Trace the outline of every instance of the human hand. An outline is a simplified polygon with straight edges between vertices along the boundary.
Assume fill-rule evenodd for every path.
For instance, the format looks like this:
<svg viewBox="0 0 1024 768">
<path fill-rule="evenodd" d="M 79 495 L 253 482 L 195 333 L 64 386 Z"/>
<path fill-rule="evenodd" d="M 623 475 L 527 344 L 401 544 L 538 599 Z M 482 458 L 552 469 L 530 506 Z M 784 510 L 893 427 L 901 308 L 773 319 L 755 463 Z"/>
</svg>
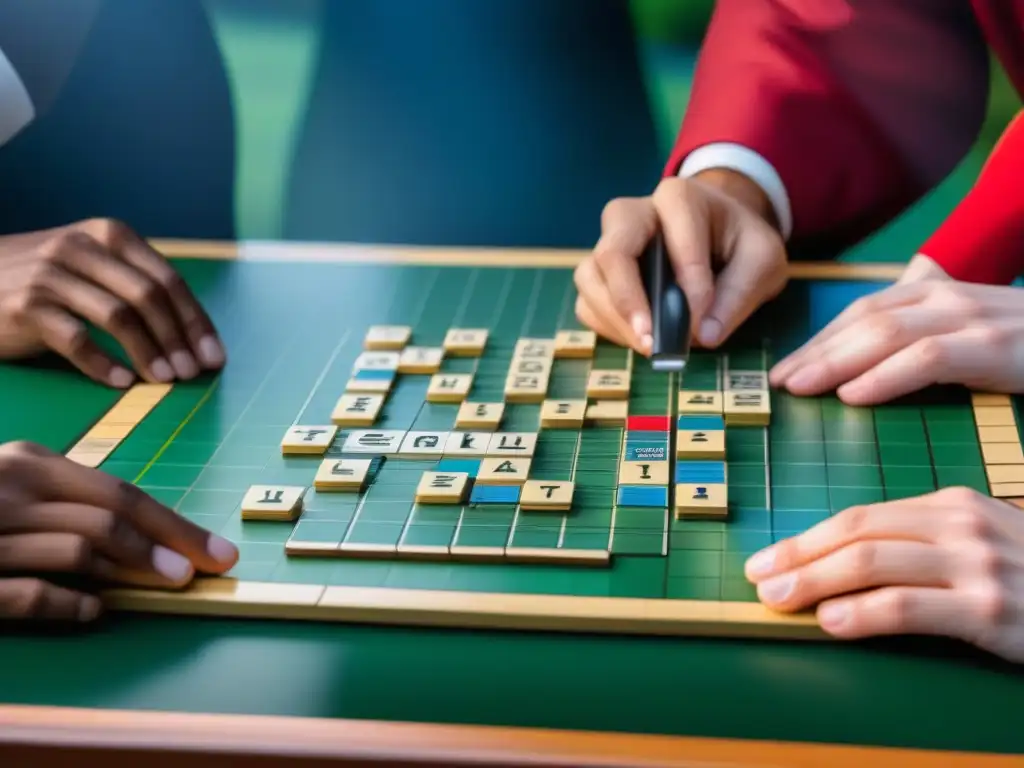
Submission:
<svg viewBox="0 0 1024 768">
<path fill-rule="evenodd" d="M 797 536 L 778 543 L 753 556 L 746 564 L 747 578 L 756 585 L 760 600 L 775 611 L 792 612 L 816 607 L 817 619 L 824 630 L 837 638 L 851 639 L 885 635 L 939 635 L 961 639 L 1014 662 L 1024 662 L 1024 511 L 966 488 L 949 488 L 919 497 L 850 508 Z"/>
<path fill-rule="evenodd" d="M 97 595 L 57 585 L 46 579 L 55 575 L 74 576 L 97 582 L 168 588 L 187 586 L 197 571 L 213 574 L 225 573 L 237 561 L 237 550 L 231 543 L 187 521 L 133 485 L 32 444 L 12 443 L 0 446 L 0 619 L 89 622 L 100 614 L 101 602 Z"/>
<path fill-rule="evenodd" d="M 226 358 L 213 324 L 177 272 L 166 260 L 126 226 L 109 220 L 90 220 L 51 230 L 0 237 L 0 359 L 15 359 L 37 354 L 49 349 L 63 356 L 89 377 L 120 389 L 129 386 L 136 377 L 101 350 L 89 336 L 86 321 L 102 329 L 122 345 L 137 373 L 153 383 L 195 378 L 202 369 L 219 369 Z"/>
<path fill-rule="evenodd" d="M 663 180 L 651 197 L 615 199 L 608 204 L 602 215 L 602 234 L 593 252 L 575 270 L 577 293 L 576 313 L 581 323 L 608 339 L 647 355 L 651 344 L 651 313 L 642 282 L 638 261 L 659 227 L 679 283 L 689 304 L 692 321 L 691 333 L 699 345 L 717 347 L 758 307 L 781 292 L 787 281 L 787 256 L 766 196 L 751 180 L 731 171 L 707 171 L 691 179 L 673 178 Z"/>
<path fill-rule="evenodd" d="M 808 343 L 775 365 L 768 375 L 770 383 L 801 397 L 836 390 L 838 397 L 851 406 L 883 403 L 934 384 L 960 384 L 978 390 L 1011 393 L 1024 391 L 1024 292 L 1020 288 L 984 285 L 953 281 L 923 257 L 916 258 L 898 284 L 857 300 Z"/>
</svg>

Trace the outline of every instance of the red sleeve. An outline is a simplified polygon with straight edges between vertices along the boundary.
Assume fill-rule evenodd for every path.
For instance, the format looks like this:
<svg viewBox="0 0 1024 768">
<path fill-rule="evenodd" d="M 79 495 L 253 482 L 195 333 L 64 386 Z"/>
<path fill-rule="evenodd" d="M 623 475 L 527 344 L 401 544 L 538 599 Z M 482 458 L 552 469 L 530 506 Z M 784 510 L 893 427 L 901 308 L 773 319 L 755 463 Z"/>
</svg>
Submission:
<svg viewBox="0 0 1024 768">
<path fill-rule="evenodd" d="M 787 191 L 793 216 L 792 247 L 833 251 L 846 247 L 889 221 L 947 175 L 971 148 L 984 118 L 988 88 L 988 54 L 975 18 L 963 0 L 861 0 L 855 3 L 832 0 L 718 0 L 703 46 L 686 115 L 664 174 L 676 175 L 685 157 L 700 146 L 718 142 L 738 143 L 760 154 L 777 170 Z"/>
<path fill-rule="evenodd" d="M 961 203 L 921 248 L 921 252 L 933 260 L 955 279 L 988 284 L 1009 284 L 1024 272 L 1024 112 L 1020 112 L 994 148 L 974 186 Z"/>
</svg>

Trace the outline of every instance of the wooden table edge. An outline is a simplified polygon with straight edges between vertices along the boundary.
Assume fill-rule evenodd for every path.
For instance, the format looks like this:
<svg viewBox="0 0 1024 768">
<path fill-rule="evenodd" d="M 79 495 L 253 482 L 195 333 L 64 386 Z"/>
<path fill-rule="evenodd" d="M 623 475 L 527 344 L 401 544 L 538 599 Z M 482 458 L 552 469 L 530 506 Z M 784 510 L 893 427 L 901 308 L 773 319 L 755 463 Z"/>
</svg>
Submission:
<svg viewBox="0 0 1024 768">
<path fill-rule="evenodd" d="M 568 249 L 460 247 L 388 245 L 294 241 L 217 241 L 173 239 L 151 239 L 152 246 L 169 258 L 234 261 L 404 264 L 408 265 L 543 268 L 573 268 L 589 254 L 590 250 Z M 790 278 L 798 279 L 881 281 L 885 282 L 899 279 L 905 265 L 884 263 L 794 262 L 789 265 Z"/>
<path fill-rule="evenodd" d="M 330 757 L 336 764 L 535 766 L 632 766 L 650 768 L 667 766 L 777 768 L 860 768 L 869 764 L 876 768 L 1000 768 L 1021 765 L 1024 758 L 1007 755 L 824 744 L 667 736 L 522 728 L 288 717 L 131 711 L 29 706 L 0 706 L 0 754 L 6 764 L 22 765 L 9 759 L 13 754 L 47 759 L 47 765 L 84 764 L 122 765 L 117 756 L 177 755 L 189 761 L 190 768 L 239 763 L 244 757 L 287 760 L 289 765 L 312 765 Z M 49 760 L 73 755 L 82 763 L 60 763 Z"/>
</svg>

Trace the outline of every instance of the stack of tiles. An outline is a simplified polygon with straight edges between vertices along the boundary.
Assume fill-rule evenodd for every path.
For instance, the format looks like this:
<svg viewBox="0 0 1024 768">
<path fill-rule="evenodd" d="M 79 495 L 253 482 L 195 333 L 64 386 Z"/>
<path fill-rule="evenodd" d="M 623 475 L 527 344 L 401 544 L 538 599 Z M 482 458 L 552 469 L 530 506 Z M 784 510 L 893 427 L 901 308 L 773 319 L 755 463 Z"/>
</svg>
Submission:
<svg viewBox="0 0 1024 768">
<path fill-rule="evenodd" d="M 670 476 L 670 416 L 631 416 L 627 418 L 622 459 L 619 469 L 617 500 L 619 506 L 666 508 L 669 504 L 668 495 Z"/>
<path fill-rule="evenodd" d="M 766 373 L 762 371 L 737 371 L 728 371 L 726 378 L 726 385 L 724 395 L 724 413 L 726 425 L 768 426 L 770 419 L 770 395 Z"/>
<path fill-rule="evenodd" d="M 725 433 L 725 420 L 720 414 L 680 415 L 677 422 L 675 484 L 675 506 L 677 518 L 698 517 L 724 518 L 728 514 Z"/>
</svg>

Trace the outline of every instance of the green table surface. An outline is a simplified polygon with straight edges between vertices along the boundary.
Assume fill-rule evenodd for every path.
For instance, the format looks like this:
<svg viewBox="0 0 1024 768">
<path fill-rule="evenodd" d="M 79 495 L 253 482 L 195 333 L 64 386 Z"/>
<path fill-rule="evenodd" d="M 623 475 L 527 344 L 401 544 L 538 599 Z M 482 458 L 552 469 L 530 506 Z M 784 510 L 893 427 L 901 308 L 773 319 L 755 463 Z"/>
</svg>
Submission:
<svg viewBox="0 0 1024 768">
<path fill-rule="evenodd" d="M 536 727 L 1023 753 L 1024 678 L 1018 670 L 952 642 L 911 639 L 854 644 L 598 636 L 443 630 L 115 614 L 89 631 L 49 634 L 16 631 L 0 637 L 0 703 L 120 709 L 283 715 Z M 188 261 L 178 264 L 215 319 L 229 347 L 230 366 L 253 367 L 274 345 L 311 343 L 336 314 L 332 302 L 359 302 L 375 296 L 391 302 L 416 301 L 425 280 L 448 280 L 452 271 L 433 267 L 345 267 L 330 264 Z M 31 439 L 62 451 L 115 401 L 116 395 L 57 365 L 0 367 L 0 440 Z M 879 286 L 840 283 L 808 285 L 807 308 L 818 327 L 857 295 Z M 275 297 L 287 290 L 296 312 L 284 312 Z M 334 290 L 341 269 L 348 287 Z"/>
</svg>

